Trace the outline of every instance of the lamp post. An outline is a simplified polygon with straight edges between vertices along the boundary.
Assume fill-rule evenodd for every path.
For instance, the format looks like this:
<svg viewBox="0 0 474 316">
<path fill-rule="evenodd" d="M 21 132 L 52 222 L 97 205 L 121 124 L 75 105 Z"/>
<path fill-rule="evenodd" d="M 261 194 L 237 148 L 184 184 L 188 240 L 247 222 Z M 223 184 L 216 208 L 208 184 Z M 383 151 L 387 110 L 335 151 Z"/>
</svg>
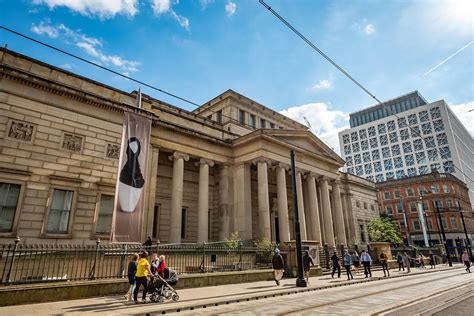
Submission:
<svg viewBox="0 0 474 316">
<path fill-rule="evenodd" d="M 407 235 L 407 240 L 408 246 L 411 246 L 412 243 L 411 242 L 409 225 L 407 211 L 406 213 L 406 209 L 403 204 L 403 198 L 400 194 L 399 201 L 400 207 L 402 208 L 403 216 L 404 214 L 404 219 Z"/>
<path fill-rule="evenodd" d="M 468 236 L 463 214 L 459 201 L 457 201 L 458 203 L 458 207 L 462 222 L 466 240 L 466 247 L 469 255 L 471 259 L 471 261 L 474 260 L 472 253 L 472 250 L 470 240 Z"/>
<path fill-rule="evenodd" d="M 296 182 L 296 172 L 294 156 L 295 155 L 293 150 L 291 150 L 290 155 L 291 166 L 292 174 L 292 181 L 293 203 L 293 208 L 295 220 L 295 234 L 296 244 L 297 266 L 297 274 L 296 287 L 306 287 L 307 285 L 306 281 L 304 278 L 303 273 L 302 250 L 300 226 L 299 218 L 298 209 Z"/>
<path fill-rule="evenodd" d="M 437 214 L 439 221 L 441 231 L 442 235 L 448 262 L 450 267 L 452 267 L 452 263 L 447 242 L 443 224 L 442 223 L 441 215 L 440 212 L 437 199 L 436 201 L 435 199 L 434 202 Z"/>
</svg>

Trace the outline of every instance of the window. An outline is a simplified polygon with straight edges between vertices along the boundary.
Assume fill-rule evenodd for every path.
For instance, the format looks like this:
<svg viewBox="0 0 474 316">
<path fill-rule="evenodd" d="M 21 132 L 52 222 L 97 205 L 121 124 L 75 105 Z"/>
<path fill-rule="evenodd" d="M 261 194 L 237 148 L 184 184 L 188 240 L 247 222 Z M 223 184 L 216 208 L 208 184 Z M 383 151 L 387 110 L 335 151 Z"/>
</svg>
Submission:
<svg viewBox="0 0 474 316">
<path fill-rule="evenodd" d="M 437 135 L 437 139 L 438 145 L 447 145 L 448 143 L 447 137 L 446 133 L 441 133 Z"/>
<path fill-rule="evenodd" d="M 356 175 L 360 176 L 363 175 L 363 170 L 362 166 L 356 166 L 355 171 L 356 169 Z"/>
<path fill-rule="evenodd" d="M 405 221 L 404 220 L 400 220 L 399 223 L 400 228 L 406 228 L 405 223 Z"/>
<path fill-rule="evenodd" d="M 412 114 L 408 116 L 408 121 L 409 125 L 413 125 L 418 123 L 416 114 Z"/>
<path fill-rule="evenodd" d="M 412 202 L 409 203 L 410 211 L 410 212 L 415 213 L 417 212 L 417 208 L 416 203 Z"/>
<path fill-rule="evenodd" d="M 429 172 L 428 166 L 424 165 L 422 166 L 420 166 L 419 169 L 419 174 L 421 175 L 428 174 Z"/>
<path fill-rule="evenodd" d="M 426 111 L 422 111 L 418 113 L 420 122 L 425 122 L 429 121 L 429 119 L 428 112 Z"/>
<path fill-rule="evenodd" d="M 454 165 L 452 161 L 446 161 L 444 162 L 443 163 L 444 171 L 447 173 L 455 173 Z"/>
<path fill-rule="evenodd" d="M 413 226 L 415 231 L 417 231 L 421 230 L 420 221 L 418 219 L 414 219 L 413 222 Z"/>
<path fill-rule="evenodd" d="M 344 145 L 344 152 L 346 155 L 351 154 L 351 145 Z"/>
<path fill-rule="evenodd" d="M 379 135 L 380 134 L 382 134 L 386 133 L 386 127 L 384 123 L 380 124 L 377 126 L 378 130 Z"/>
<path fill-rule="evenodd" d="M 384 180 L 384 175 L 382 174 L 377 174 L 376 177 L 376 182 L 383 182 Z M 374 166 L 375 168 L 375 164 L 374 162 Z"/>
<path fill-rule="evenodd" d="M 393 179 L 394 179 L 394 172 L 393 172 L 389 171 L 391 172 L 386 172 L 386 175 L 387 181 Z"/>
<path fill-rule="evenodd" d="M 391 121 L 387 122 L 387 130 L 390 132 L 395 130 L 396 128 L 395 123 L 394 121 Z"/>
<path fill-rule="evenodd" d="M 413 142 L 415 150 L 415 151 L 419 151 L 424 149 L 423 144 L 423 140 L 419 139 L 415 139 Z"/>
<path fill-rule="evenodd" d="M 387 158 L 391 157 L 390 148 L 388 147 L 383 147 L 382 150 L 382 154 L 383 158 Z"/>
<path fill-rule="evenodd" d="M 376 133 L 375 128 L 376 127 L 369 127 L 368 130 L 369 137 L 374 137 Z"/>
<path fill-rule="evenodd" d="M 435 107 L 431 109 L 430 112 L 432 119 L 437 119 L 441 117 L 440 109 L 439 107 Z"/>
<path fill-rule="evenodd" d="M 451 219 L 451 227 L 452 229 L 456 229 L 458 228 L 458 224 L 457 219 L 455 216 L 452 216 Z"/>
<path fill-rule="evenodd" d="M 375 172 L 381 172 L 382 170 L 382 166 L 381 162 L 378 161 L 373 163 Z M 383 177 L 382 176 L 382 180 L 379 181 L 383 181 Z"/>
<path fill-rule="evenodd" d="M 419 194 L 422 195 L 427 193 L 425 187 L 423 186 L 421 186 L 417 189 L 419 190 Z"/>
<path fill-rule="evenodd" d="M 414 126 L 410 128 L 410 133 L 412 138 L 415 138 L 420 136 L 421 135 L 419 126 Z"/>
<path fill-rule="evenodd" d="M 400 145 L 396 144 L 397 145 L 393 145 L 391 146 L 392 154 L 393 156 L 397 156 L 401 154 L 400 147 Z"/>
<path fill-rule="evenodd" d="M 429 206 L 427 202 L 425 200 L 424 202 L 423 200 L 422 205 L 424 211 L 429 211 Z"/>
<path fill-rule="evenodd" d="M 431 218 L 427 218 L 426 223 L 427 226 L 429 230 L 433 230 L 432 220 Z"/>
<path fill-rule="evenodd" d="M 416 176 L 417 174 L 416 168 L 412 167 L 414 168 L 408 168 L 407 171 L 409 177 Z"/>
<path fill-rule="evenodd" d="M 449 147 L 441 147 L 440 150 L 441 159 L 445 160 L 447 159 L 451 159 L 451 153 Z"/>
<path fill-rule="evenodd" d="M 408 129 L 402 129 L 404 130 L 400 130 L 400 136 L 401 140 L 408 140 L 410 137 Z"/>
<path fill-rule="evenodd" d="M 405 190 L 407 191 L 407 195 L 408 197 L 412 197 L 414 196 L 414 192 L 413 188 L 409 187 Z"/>
<path fill-rule="evenodd" d="M 343 135 L 343 144 L 348 144 L 350 143 L 350 139 L 348 134 L 344 134 L 346 135 Z"/>
<path fill-rule="evenodd" d="M 432 133 L 432 131 L 430 123 L 429 122 L 427 123 L 422 124 L 422 129 L 423 135 L 427 135 Z"/>
<path fill-rule="evenodd" d="M 383 146 L 388 144 L 388 139 L 387 135 L 381 135 L 380 138 L 380 145 Z"/>
<path fill-rule="evenodd" d="M 375 207 L 374 204 L 371 204 L 370 207 L 371 211 L 375 211 Z"/>
<path fill-rule="evenodd" d="M 368 150 L 368 142 L 367 140 L 363 140 L 362 142 L 361 140 L 361 148 L 364 152 L 364 150 Z"/>
<path fill-rule="evenodd" d="M 239 109 L 239 121 L 241 124 L 245 124 L 245 111 Z"/>
<path fill-rule="evenodd" d="M 386 211 L 388 215 L 392 215 L 393 211 L 392 207 L 391 205 L 387 205 L 386 207 Z"/>
<path fill-rule="evenodd" d="M 407 126 L 406 119 L 405 117 L 402 117 L 398 119 L 398 124 L 399 128 L 403 128 Z"/>
<path fill-rule="evenodd" d="M 275 129 L 275 124 L 271 122 L 270 124 L 270 128 L 273 129 Z"/>
<path fill-rule="evenodd" d="M 360 151 L 360 148 L 359 143 L 353 143 L 352 146 L 353 152 L 355 153 Z"/>
<path fill-rule="evenodd" d="M 353 165 L 353 161 L 352 156 L 348 156 L 344 159 L 346 159 L 346 164 L 347 166 L 351 166 Z"/>
<path fill-rule="evenodd" d="M 0 232 L 11 232 L 13 229 L 13 225 L 16 211 L 18 203 L 21 186 L 17 184 L 0 183 Z"/>
<path fill-rule="evenodd" d="M 360 201 L 357 200 L 356 203 L 356 207 L 359 208 L 360 208 Z"/>
<path fill-rule="evenodd" d="M 441 167 L 440 163 L 433 163 L 435 164 L 431 164 L 430 167 L 432 172 L 439 172 L 441 171 Z"/>
<path fill-rule="evenodd" d="M 355 156 L 354 154 L 354 162 L 357 166 L 357 164 L 361 164 L 362 163 L 361 159 L 361 155 L 360 154 L 356 154 Z"/>
<path fill-rule="evenodd" d="M 426 156 L 424 152 L 417 152 L 416 155 L 416 160 L 418 164 L 425 163 L 426 163 Z"/>
<path fill-rule="evenodd" d="M 440 220 L 442 221 L 442 225 L 444 229 L 447 229 L 447 223 L 445 218 L 444 217 Z"/>
<path fill-rule="evenodd" d="M 395 193 L 395 198 L 400 198 L 401 197 L 401 193 L 399 189 L 397 189 L 393 192 Z"/>
<path fill-rule="evenodd" d="M 363 155 L 363 161 L 365 162 L 369 162 L 371 161 L 370 154 L 369 152 L 364 152 Z"/>
<path fill-rule="evenodd" d="M 400 202 L 398 205 L 397 203 L 397 213 L 399 214 L 403 214 L 404 210 L 403 212 L 403 206 Z"/>
<path fill-rule="evenodd" d="M 429 161 L 434 162 L 432 161 L 437 161 L 438 159 L 438 151 L 435 149 L 432 149 L 428 150 L 428 157 Z"/>
<path fill-rule="evenodd" d="M 447 201 L 446 199 L 446 204 L 448 208 L 452 208 L 453 206 L 452 202 L 449 198 Z"/>
<path fill-rule="evenodd" d="M 405 155 L 405 162 L 407 166 L 413 166 L 415 163 L 414 156 L 411 154 L 407 155 Z"/>
<path fill-rule="evenodd" d="M 352 132 L 351 135 L 351 141 L 353 142 L 358 141 L 358 136 L 357 132 Z"/>
<path fill-rule="evenodd" d="M 367 137 L 367 133 L 365 129 L 363 129 L 359 131 L 359 137 L 362 141 L 362 139 L 366 139 Z"/>
<path fill-rule="evenodd" d="M 368 209 L 368 207 L 367 202 L 365 202 L 363 203 L 364 209 Z"/>
<path fill-rule="evenodd" d="M 216 112 L 216 121 L 221 124 L 222 124 L 223 120 L 222 119 L 222 110 L 220 110 Z"/>
<path fill-rule="evenodd" d="M 380 153 L 378 149 L 374 149 L 376 150 L 372 150 L 372 160 L 379 160 L 380 158 Z"/>
<path fill-rule="evenodd" d="M 181 238 L 183 239 L 187 237 L 187 208 L 182 208 L 181 228 Z"/>
<path fill-rule="evenodd" d="M 254 114 L 250 114 L 249 119 L 250 117 L 249 121 L 249 125 L 253 128 L 257 127 L 256 126 L 256 118 Z"/>
<path fill-rule="evenodd" d="M 361 224 L 359 225 L 360 235 L 361 242 L 365 243 L 366 242 L 365 237 L 364 230 L 364 226 L 365 225 Z"/>
<path fill-rule="evenodd" d="M 406 177 L 405 171 L 403 170 L 398 170 L 397 169 L 396 174 L 397 179 L 401 179 Z"/>
<path fill-rule="evenodd" d="M 406 153 L 411 153 L 412 151 L 412 146 L 410 142 L 405 142 L 402 144 L 403 148 L 403 152 Z"/>
<path fill-rule="evenodd" d="M 396 157 L 392 160 L 394 161 L 395 168 L 403 168 L 403 161 L 401 157 Z"/>
<path fill-rule="evenodd" d="M 384 199 L 387 200 L 391 199 L 391 192 L 389 191 L 384 191 Z"/>
<path fill-rule="evenodd" d="M 99 208 L 99 212 L 98 216 L 96 229 L 96 233 L 101 234 L 109 234 L 111 231 L 112 220 L 114 208 L 114 195 L 108 195 L 102 194 L 100 197 Z"/>
<path fill-rule="evenodd" d="M 368 164 L 365 164 L 364 167 L 365 174 L 371 174 L 372 172 L 372 166 L 369 162 Z"/>
<path fill-rule="evenodd" d="M 72 211 L 72 205 L 74 192 L 72 191 L 58 189 L 54 189 L 53 194 L 50 211 L 49 211 L 47 227 L 47 233 L 60 234 L 64 234 L 68 233 L 68 229 L 71 211 Z"/>
<path fill-rule="evenodd" d="M 439 193 L 439 186 L 437 185 L 431 185 L 431 193 Z"/>
<path fill-rule="evenodd" d="M 384 166 L 385 170 L 393 170 L 393 166 L 392 161 L 391 159 L 386 159 L 388 160 L 384 160 Z"/>
<path fill-rule="evenodd" d="M 435 141 L 433 136 L 429 136 L 425 138 L 425 142 L 426 148 L 434 148 L 436 146 Z"/>
<path fill-rule="evenodd" d="M 266 123 L 265 119 L 262 119 L 261 117 L 260 122 L 260 128 L 266 128 Z"/>
<path fill-rule="evenodd" d="M 433 124 L 435 132 L 440 132 L 444 131 L 444 125 L 442 120 L 437 120 L 433 122 Z"/>
<path fill-rule="evenodd" d="M 444 185 L 443 183 L 443 192 L 445 193 L 449 193 L 449 186 L 446 182 Z"/>
</svg>

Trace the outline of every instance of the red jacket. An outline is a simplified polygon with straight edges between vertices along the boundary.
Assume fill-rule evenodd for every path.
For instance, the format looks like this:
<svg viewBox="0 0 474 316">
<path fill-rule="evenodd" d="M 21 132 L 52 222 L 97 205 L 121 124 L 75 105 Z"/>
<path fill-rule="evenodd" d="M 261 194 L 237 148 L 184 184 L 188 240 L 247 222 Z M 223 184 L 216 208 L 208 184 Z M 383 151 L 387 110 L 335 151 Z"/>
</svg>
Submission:
<svg viewBox="0 0 474 316">
<path fill-rule="evenodd" d="M 158 272 L 163 279 L 164 277 L 164 272 L 167 267 L 166 261 L 164 260 L 161 262 L 160 262 L 156 271 L 157 274 Z"/>
</svg>

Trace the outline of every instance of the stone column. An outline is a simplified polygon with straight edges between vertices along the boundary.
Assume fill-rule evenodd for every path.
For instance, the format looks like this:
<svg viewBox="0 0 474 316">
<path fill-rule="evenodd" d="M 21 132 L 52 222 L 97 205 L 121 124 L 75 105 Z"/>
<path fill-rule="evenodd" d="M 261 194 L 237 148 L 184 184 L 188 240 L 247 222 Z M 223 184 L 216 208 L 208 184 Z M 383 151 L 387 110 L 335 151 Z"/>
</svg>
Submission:
<svg viewBox="0 0 474 316">
<path fill-rule="evenodd" d="M 311 232 L 309 235 L 311 236 L 312 240 L 316 240 L 322 242 L 321 237 L 321 229 L 318 202 L 315 179 L 316 175 L 313 173 L 309 173 L 306 178 L 306 182 L 308 194 L 308 199 L 309 205 L 307 206 L 309 210 L 310 217 L 306 219 L 310 222 L 309 228 L 311 228 Z"/>
<path fill-rule="evenodd" d="M 250 168 L 249 164 L 242 163 L 233 167 L 234 182 L 234 228 L 238 233 L 240 238 L 245 239 L 252 239 L 252 220 L 251 197 L 251 187 Z"/>
<path fill-rule="evenodd" d="M 324 230 L 325 242 L 331 249 L 334 249 L 335 245 L 333 226 L 332 219 L 332 214 L 331 210 L 329 190 L 328 185 L 327 178 L 322 177 L 319 184 L 321 188 L 322 209 L 324 222 Z"/>
<path fill-rule="evenodd" d="M 347 244 L 345 232 L 344 218 L 342 206 L 340 187 L 339 188 L 340 181 L 337 180 L 332 182 L 332 189 L 334 205 L 333 204 L 334 209 L 335 221 L 336 235 L 338 244 L 346 245 Z"/>
<path fill-rule="evenodd" d="M 213 161 L 206 159 L 199 159 L 201 160 L 195 164 L 199 166 L 199 184 L 198 207 L 198 230 L 197 243 L 208 242 L 208 229 L 209 225 L 208 221 L 209 203 L 209 167 L 214 165 Z"/>
<path fill-rule="evenodd" d="M 258 159 L 253 162 L 257 164 L 258 174 L 258 193 L 259 227 L 259 239 L 271 240 L 270 214 L 269 198 L 268 185 L 268 164 L 266 159 Z"/>
<path fill-rule="evenodd" d="M 158 232 L 153 232 L 153 217 L 155 216 L 154 212 L 156 197 L 157 176 L 158 172 L 159 148 L 158 146 L 151 146 L 151 157 L 150 162 L 151 160 L 151 165 L 149 169 L 150 171 L 149 183 L 147 193 L 148 200 L 147 203 L 147 213 L 145 227 L 146 225 L 146 236 L 153 236 L 153 234 Z"/>
<path fill-rule="evenodd" d="M 173 160 L 173 173 L 172 184 L 171 191 L 172 189 L 171 204 L 170 227 L 170 232 L 169 243 L 181 243 L 181 233 L 182 211 L 183 186 L 184 172 L 184 162 L 189 160 L 189 156 L 183 153 L 178 152 L 174 152 L 173 155 L 169 156 L 169 160 Z"/>
<path fill-rule="evenodd" d="M 220 165 L 219 182 L 219 214 L 220 222 L 219 220 L 220 225 L 219 230 L 219 240 L 222 241 L 229 237 L 230 230 L 229 205 L 229 166 L 224 164 L 225 165 Z"/>
<path fill-rule="evenodd" d="M 304 208 L 303 192 L 302 179 L 303 171 L 297 169 L 296 172 L 296 180 L 298 204 L 298 212 L 300 225 L 301 239 L 303 240 L 307 240 L 306 224 Z"/>
<path fill-rule="evenodd" d="M 279 232 L 280 242 L 286 242 L 290 241 L 289 221 L 288 210 L 287 190 L 286 179 L 286 172 L 289 168 L 289 166 L 281 163 L 275 166 L 277 179 L 277 186 L 278 208 L 278 216 Z"/>
</svg>

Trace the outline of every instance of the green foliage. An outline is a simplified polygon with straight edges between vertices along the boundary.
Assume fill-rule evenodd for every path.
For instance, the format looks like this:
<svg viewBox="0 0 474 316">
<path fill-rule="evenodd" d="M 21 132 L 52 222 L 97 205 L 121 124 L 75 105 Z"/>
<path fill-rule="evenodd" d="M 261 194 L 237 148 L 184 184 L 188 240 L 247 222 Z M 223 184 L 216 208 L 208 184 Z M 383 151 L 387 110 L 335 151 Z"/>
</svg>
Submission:
<svg viewBox="0 0 474 316">
<path fill-rule="evenodd" d="M 403 241 L 398 225 L 388 217 L 381 217 L 372 220 L 368 225 L 368 230 L 371 240 L 375 242 L 389 242 L 393 244 L 401 244 Z"/>
<path fill-rule="evenodd" d="M 268 260 L 272 258 L 275 249 L 279 247 L 279 246 L 280 245 L 275 242 L 270 241 L 266 239 L 262 239 L 254 242 L 255 247 L 256 245 L 257 251 L 257 255 L 261 257 L 260 258 Z"/>
<path fill-rule="evenodd" d="M 237 231 L 233 233 L 232 232 L 229 238 L 225 238 L 225 246 L 230 250 L 235 250 L 238 248 L 241 241 L 240 237 Z"/>
</svg>

